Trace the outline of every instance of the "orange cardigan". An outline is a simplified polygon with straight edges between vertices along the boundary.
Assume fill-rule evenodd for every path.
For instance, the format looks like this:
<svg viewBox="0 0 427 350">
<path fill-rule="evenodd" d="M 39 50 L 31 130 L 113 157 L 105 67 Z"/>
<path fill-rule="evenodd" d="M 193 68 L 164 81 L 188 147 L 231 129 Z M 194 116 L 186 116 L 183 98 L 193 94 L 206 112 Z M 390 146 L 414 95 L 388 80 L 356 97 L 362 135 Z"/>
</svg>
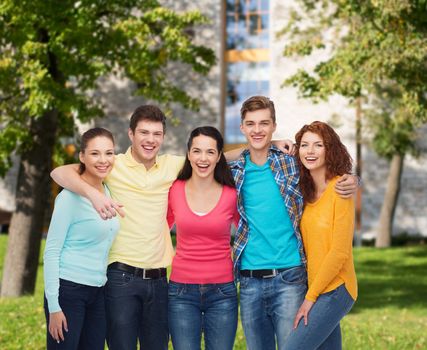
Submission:
<svg viewBox="0 0 427 350">
<path fill-rule="evenodd" d="M 308 282 L 308 291 L 305 299 L 315 302 L 319 295 L 333 290 L 344 283 L 347 290 L 355 301 L 357 297 L 357 281 L 353 262 L 352 247 L 354 228 L 354 199 L 342 199 L 335 191 L 334 187 L 337 181 L 337 176 L 329 182 L 325 191 L 318 200 L 313 203 L 306 203 L 301 221 L 301 229 L 304 246 L 307 258 Z"/>
</svg>

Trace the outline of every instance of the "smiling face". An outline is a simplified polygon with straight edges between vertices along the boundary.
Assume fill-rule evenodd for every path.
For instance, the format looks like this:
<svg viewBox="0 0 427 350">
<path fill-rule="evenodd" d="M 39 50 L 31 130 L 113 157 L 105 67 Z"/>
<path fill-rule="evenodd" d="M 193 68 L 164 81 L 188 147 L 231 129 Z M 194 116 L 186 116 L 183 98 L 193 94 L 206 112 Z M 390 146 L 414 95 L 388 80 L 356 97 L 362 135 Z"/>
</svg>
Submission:
<svg viewBox="0 0 427 350">
<path fill-rule="evenodd" d="M 218 152 L 216 140 L 211 137 L 203 135 L 200 135 L 193 138 L 192 143 L 187 155 L 189 161 L 192 168 L 192 176 L 203 178 L 209 178 L 214 176 L 214 171 L 217 164 L 220 158 L 220 153 Z"/>
<path fill-rule="evenodd" d="M 271 113 L 269 109 L 259 109 L 261 110 L 250 111 L 246 112 L 245 116 L 240 127 L 241 131 L 245 136 L 249 144 L 249 149 L 253 151 L 263 151 L 267 152 L 270 146 L 272 138 L 273 133 L 276 129 L 276 125 L 271 116 Z"/>
<path fill-rule="evenodd" d="M 164 132 L 163 125 L 161 122 L 146 120 L 140 120 L 137 124 L 134 132 L 129 128 L 128 134 L 132 144 L 132 156 L 137 162 L 142 163 L 149 170 L 155 163 L 156 157 L 164 140 Z"/>
<path fill-rule="evenodd" d="M 321 136 L 315 133 L 307 131 L 303 135 L 300 142 L 299 149 L 299 156 L 302 163 L 310 172 L 322 170 L 326 172 L 326 168 L 325 155 L 326 152 L 324 142 Z"/>
<path fill-rule="evenodd" d="M 84 152 L 80 152 L 79 155 L 80 160 L 85 166 L 84 176 L 89 177 L 95 180 L 101 180 L 105 179 L 110 172 L 114 164 L 114 144 L 110 138 L 103 136 L 98 136 L 89 140 L 85 149 Z"/>
</svg>

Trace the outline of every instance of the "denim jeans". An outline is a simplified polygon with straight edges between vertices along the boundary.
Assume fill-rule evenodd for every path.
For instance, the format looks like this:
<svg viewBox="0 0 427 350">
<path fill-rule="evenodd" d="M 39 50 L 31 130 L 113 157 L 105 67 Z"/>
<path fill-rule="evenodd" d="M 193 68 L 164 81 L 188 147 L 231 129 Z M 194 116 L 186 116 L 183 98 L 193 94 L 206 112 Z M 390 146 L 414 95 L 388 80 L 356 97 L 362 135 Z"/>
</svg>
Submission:
<svg viewBox="0 0 427 350">
<path fill-rule="evenodd" d="M 175 350 L 197 350 L 201 348 L 201 334 L 204 332 L 205 350 L 232 350 L 236 333 L 238 317 L 238 308 L 237 291 L 234 282 L 219 284 L 187 284 L 177 283 L 170 281 L 169 286 L 169 328 L 171 333 L 172 343 Z"/>
<path fill-rule="evenodd" d="M 301 266 L 288 269 L 271 278 L 262 278 L 240 277 L 240 304 L 242 324 L 246 340 L 248 350 L 276 350 L 276 342 L 279 350 L 284 349 L 285 340 L 291 331 L 295 315 L 305 296 L 307 289 L 307 277 L 305 268 Z"/>
<path fill-rule="evenodd" d="M 67 321 L 68 328 L 68 332 L 63 331 L 64 337 L 64 341 L 57 342 L 50 334 L 48 330 L 49 326 L 49 314 L 46 297 L 44 299 L 44 305 L 47 328 L 47 350 L 104 350 L 106 330 L 106 324 L 104 294 L 104 287 L 94 287 L 81 284 L 66 280 L 60 279 L 59 294 L 59 303 Z"/>
<path fill-rule="evenodd" d="M 304 326 L 304 319 L 300 321 L 297 328 L 291 332 L 285 346 L 287 350 L 294 350 L 298 349 L 311 350 L 319 349 L 326 350 L 342 350 L 340 325 L 340 321 L 352 308 L 354 301 L 343 284 L 334 290 L 320 295 L 308 314 L 308 325 Z"/>
<path fill-rule="evenodd" d="M 109 268 L 107 272 L 108 281 L 105 288 L 107 321 L 107 342 L 110 350 L 135 350 L 137 347 L 137 342 L 139 338 L 140 350 L 167 350 L 169 338 L 167 321 L 168 285 L 166 278 L 154 279 L 144 279 L 129 273 L 114 269 Z"/>
</svg>

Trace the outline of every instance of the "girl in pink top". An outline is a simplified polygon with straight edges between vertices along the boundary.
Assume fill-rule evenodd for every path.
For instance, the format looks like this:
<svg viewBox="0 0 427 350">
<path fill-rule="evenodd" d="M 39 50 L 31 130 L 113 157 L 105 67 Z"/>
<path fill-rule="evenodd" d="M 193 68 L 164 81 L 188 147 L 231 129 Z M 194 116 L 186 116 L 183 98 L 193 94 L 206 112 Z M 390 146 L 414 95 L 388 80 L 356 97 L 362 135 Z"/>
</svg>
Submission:
<svg viewBox="0 0 427 350">
<path fill-rule="evenodd" d="M 192 131 L 187 145 L 188 150 L 184 166 L 170 190 L 169 195 L 168 221 L 170 226 L 176 223 L 177 239 L 176 255 L 173 260 L 169 288 L 169 326 L 174 350 L 187 349 L 185 350 L 200 349 L 202 331 L 204 335 L 206 349 L 216 350 L 232 350 L 237 326 L 237 293 L 233 278 L 230 239 L 231 222 L 237 224 L 238 220 L 236 192 L 233 179 L 223 154 L 223 139 L 219 131 L 214 127 L 206 126 L 197 128 Z"/>
</svg>

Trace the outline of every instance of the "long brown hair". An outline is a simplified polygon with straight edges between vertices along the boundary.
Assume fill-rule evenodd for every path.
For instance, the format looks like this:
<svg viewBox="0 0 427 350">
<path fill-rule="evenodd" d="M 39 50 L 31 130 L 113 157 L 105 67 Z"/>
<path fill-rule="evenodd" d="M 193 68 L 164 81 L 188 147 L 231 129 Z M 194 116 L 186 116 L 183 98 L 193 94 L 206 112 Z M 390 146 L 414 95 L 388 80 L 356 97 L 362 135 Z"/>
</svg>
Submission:
<svg viewBox="0 0 427 350">
<path fill-rule="evenodd" d="M 352 166 L 352 159 L 345 145 L 341 142 L 340 138 L 333 128 L 324 122 L 316 121 L 310 124 L 305 125 L 298 131 L 295 137 L 297 146 L 297 161 L 300 171 L 300 186 L 304 199 L 309 202 L 314 199 L 315 191 L 315 185 L 310 173 L 301 162 L 299 153 L 302 136 L 307 132 L 311 132 L 317 134 L 322 138 L 325 149 L 326 177 L 326 180 L 329 180 L 336 176 L 340 176 L 351 172 Z"/>
</svg>

